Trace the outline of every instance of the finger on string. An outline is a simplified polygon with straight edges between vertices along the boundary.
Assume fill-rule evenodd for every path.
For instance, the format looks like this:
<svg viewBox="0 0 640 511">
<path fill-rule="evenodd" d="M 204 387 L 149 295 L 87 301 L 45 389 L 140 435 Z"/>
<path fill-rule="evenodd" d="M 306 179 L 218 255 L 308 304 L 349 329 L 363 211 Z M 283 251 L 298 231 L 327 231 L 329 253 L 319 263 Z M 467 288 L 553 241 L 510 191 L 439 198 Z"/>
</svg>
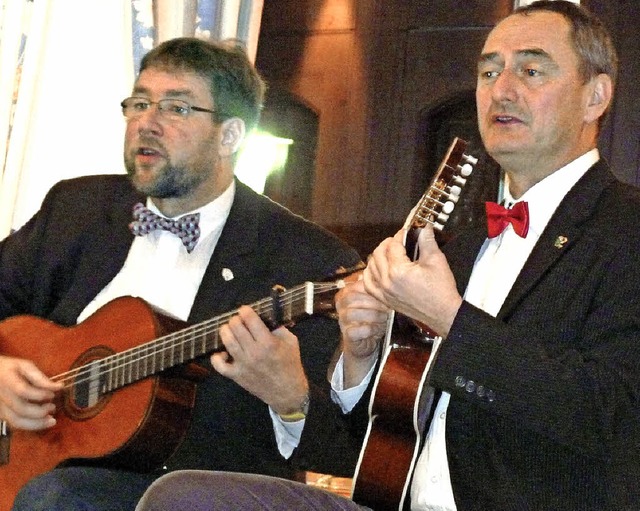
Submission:
<svg viewBox="0 0 640 511">
<path fill-rule="evenodd" d="M 255 310 L 248 306 L 243 306 L 238 309 L 239 316 L 248 334 L 254 339 L 258 338 L 260 336 L 269 335 L 270 330 Z"/>
<path fill-rule="evenodd" d="M 406 249 L 403 240 L 394 237 L 394 243 L 390 243 L 388 249 L 388 260 L 391 265 L 404 262 L 409 262 Z"/>
<path fill-rule="evenodd" d="M 29 362 L 28 363 L 20 365 L 18 369 L 21 376 L 30 384 L 43 390 L 56 391 L 61 389 L 63 384 L 60 382 L 54 382 L 37 368 L 33 363 Z"/>
<path fill-rule="evenodd" d="M 226 352 L 232 357 L 236 357 L 244 351 L 242 344 L 239 342 L 237 333 L 238 327 L 236 323 L 240 321 L 233 321 L 234 317 L 230 322 L 220 328 L 219 333 L 220 340 L 221 340 Z"/>
<path fill-rule="evenodd" d="M 230 376 L 233 369 L 233 358 L 226 352 L 217 352 L 210 356 L 210 360 L 211 364 L 215 371 L 224 376 Z"/>
</svg>

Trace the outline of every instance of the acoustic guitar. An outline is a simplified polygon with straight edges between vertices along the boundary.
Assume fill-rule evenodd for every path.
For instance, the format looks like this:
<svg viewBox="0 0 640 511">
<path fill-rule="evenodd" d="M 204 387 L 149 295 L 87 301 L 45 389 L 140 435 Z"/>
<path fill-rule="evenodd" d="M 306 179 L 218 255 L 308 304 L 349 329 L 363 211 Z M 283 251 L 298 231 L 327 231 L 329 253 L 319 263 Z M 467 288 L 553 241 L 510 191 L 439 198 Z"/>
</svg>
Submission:
<svg viewBox="0 0 640 511">
<path fill-rule="evenodd" d="M 15 316 L 0 323 L 0 354 L 33 360 L 42 371 L 56 381 L 65 383 L 57 398 L 56 426 L 43 431 L 33 432 L 20 430 L 10 431 L 5 422 L 0 421 L 0 511 L 9 511 L 17 492 L 28 480 L 69 460 L 146 471 L 159 467 L 177 449 L 189 425 L 197 382 L 206 372 L 205 368 L 190 363 L 199 357 L 224 349 L 218 331 L 238 310 L 232 311 L 191 326 L 158 313 L 143 300 L 131 297 L 120 297 L 109 303 L 78 325 L 64 327 L 34 316 Z M 307 282 L 287 290 L 276 285 L 271 296 L 250 305 L 271 328 L 291 324 L 312 314 L 331 313 L 335 310 L 334 295 L 344 284 L 343 280 L 317 283 Z M 184 367 L 201 367 L 199 371 L 182 371 Z M 338 273 L 341 277 L 360 268 Z"/>
<path fill-rule="evenodd" d="M 369 424 L 353 481 L 352 500 L 378 511 L 403 510 L 422 439 L 430 418 L 434 399 L 433 390 L 428 384 L 433 345 L 442 340 L 426 326 L 393 311 L 389 319 L 381 365 L 377 374 L 369 407 Z M 451 145 L 434 178 L 407 220 L 404 244 L 409 258 L 415 261 L 419 255 L 417 241 L 421 231 L 428 223 L 441 232 L 458 200 L 461 190 L 478 159 L 464 153 L 468 143 L 456 137 Z"/>
</svg>

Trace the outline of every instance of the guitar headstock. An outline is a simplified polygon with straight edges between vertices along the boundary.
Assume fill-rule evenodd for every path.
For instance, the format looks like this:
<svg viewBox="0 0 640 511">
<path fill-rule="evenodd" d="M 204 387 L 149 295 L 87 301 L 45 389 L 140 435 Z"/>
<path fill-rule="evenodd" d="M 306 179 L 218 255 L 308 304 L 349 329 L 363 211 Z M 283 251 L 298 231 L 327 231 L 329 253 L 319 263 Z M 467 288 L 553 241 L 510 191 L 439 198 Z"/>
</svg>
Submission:
<svg viewBox="0 0 640 511">
<path fill-rule="evenodd" d="M 458 201 L 461 191 L 478 160 L 474 157 L 465 153 L 468 143 L 464 140 L 456 137 L 449 148 L 445 157 L 426 191 L 416 206 L 414 215 L 409 224 L 409 228 L 423 228 L 428 223 L 432 224 L 435 230 L 441 231 Z"/>
</svg>

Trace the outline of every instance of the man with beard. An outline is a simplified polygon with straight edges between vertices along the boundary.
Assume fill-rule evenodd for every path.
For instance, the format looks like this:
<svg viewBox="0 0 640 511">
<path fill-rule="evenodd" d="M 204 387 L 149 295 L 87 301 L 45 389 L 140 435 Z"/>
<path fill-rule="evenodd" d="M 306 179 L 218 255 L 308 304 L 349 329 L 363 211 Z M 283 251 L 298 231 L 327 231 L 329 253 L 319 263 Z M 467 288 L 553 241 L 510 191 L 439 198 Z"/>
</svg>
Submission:
<svg viewBox="0 0 640 511">
<path fill-rule="evenodd" d="M 301 435 L 315 422 L 323 424 L 335 413 L 326 388 L 326 371 L 339 339 L 337 322 L 327 317 L 310 317 L 289 329 L 266 324 L 252 307 L 242 306 L 270 296 L 274 285 L 292 286 L 329 277 L 360 262 L 357 253 L 329 233 L 254 192 L 233 177 L 236 153 L 247 132 L 258 122 L 265 85 L 241 49 L 186 37 L 165 42 L 145 55 L 131 96 L 120 104 L 127 123 L 123 155 L 128 175 L 93 176 L 69 180 L 53 186 L 37 214 L 22 228 L 0 243 L 0 319 L 28 314 L 64 325 L 81 325 L 98 310 L 107 326 L 112 299 L 134 295 L 170 317 L 196 324 L 234 310 L 218 329 L 223 349 L 199 358 L 187 376 L 199 378 L 187 434 L 165 461 L 142 472 L 147 452 L 165 445 L 168 439 L 151 431 L 129 467 L 118 457 L 115 467 L 100 459 L 65 463 L 30 480 L 15 497 L 14 510 L 91 510 L 132 509 L 147 486 L 163 473 L 180 468 L 221 469 L 293 477 L 296 470 L 309 469 L 349 473 L 353 467 L 321 452 L 329 446 L 317 445 L 319 465 L 294 466 L 289 459 L 300 441 L 314 443 L 313 435 Z M 66 424 L 67 403 L 58 399 L 64 385 L 40 368 L 39 352 L 52 353 L 45 333 L 20 353 L 3 354 L 0 342 L 0 419 L 14 431 L 50 432 Z M 26 467 L 35 460 L 10 458 L 10 463 Z M 56 337 L 55 351 L 65 352 L 65 338 Z M 118 430 L 117 419 L 109 427 Z"/>
</svg>

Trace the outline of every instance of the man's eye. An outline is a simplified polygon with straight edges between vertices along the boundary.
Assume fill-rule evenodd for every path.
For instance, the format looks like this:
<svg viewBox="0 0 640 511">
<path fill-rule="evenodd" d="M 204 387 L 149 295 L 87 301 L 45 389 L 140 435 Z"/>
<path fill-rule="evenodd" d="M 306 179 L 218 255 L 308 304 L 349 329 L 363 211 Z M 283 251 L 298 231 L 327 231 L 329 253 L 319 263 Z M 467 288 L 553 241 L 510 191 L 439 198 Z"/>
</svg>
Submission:
<svg viewBox="0 0 640 511">
<path fill-rule="evenodd" d="M 187 105 L 179 103 L 172 103 L 168 105 L 168 111 L 173 114 L 184 116 L 188 115 L 189 111 L 189 107 Z"/>
<path fill-rule="evenodd" d="M 133 102 L 131 106 L 134 110 L 139 111 L 143 111 L 149 108 L 150 104 L 150 102 L 146 101 L 135 101 L 137 102 Z"/>
<path fill-rule="evenodd" d="M 527 67 L 524 71 L 525 74 L 530 77 L 534 77 L 539 76 L 540 72 L 538 69 L 528 68 Z"/>
<path fill-rule="evenodd" d="M 495 78 L 499 75 L 499 71 L 493 70 L 483 70 L 479 72 L 480 77 L 483 78 Z"/>
</svg>

